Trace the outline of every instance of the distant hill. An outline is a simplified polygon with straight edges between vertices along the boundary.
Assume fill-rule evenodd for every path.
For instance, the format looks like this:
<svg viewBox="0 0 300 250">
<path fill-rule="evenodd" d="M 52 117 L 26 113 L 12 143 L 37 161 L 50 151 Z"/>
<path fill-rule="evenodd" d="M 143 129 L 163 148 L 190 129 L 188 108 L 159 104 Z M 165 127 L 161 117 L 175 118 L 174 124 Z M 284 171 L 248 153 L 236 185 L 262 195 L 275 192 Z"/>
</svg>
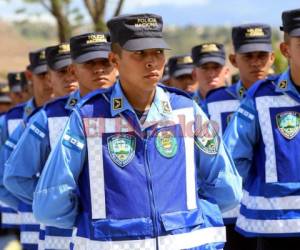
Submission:
<svg viewBox="0 0 300 250">
<path fill-rule="evenodd" d="M 23 70 L 28 64 L 28 52 L 39 48 L 52 45 L 57 43 L 56 32 L 55 27 L 45 23 L 34 23 L 22 22 L 8 23 L 0 20 L 0 35 L 1 39 L 0 54 L 0 79 L 6 76 L 7 71 L 14 71 Z M 215 26 L 189 26 L 183 27 L 169 26 L 165 28 L 165 36 L 166 40 L 172 49 L 170 52 L 167 52 L 167 56 L 186 53 L 190 52 L 191 47 L 204 42 L 217 42 L 225 44 L 226 51 L 228 55 L 232 50 L 231 41 L 231 28 L 226 26 L 221 27 Z M 275 71 L 281 71 L 286 65 L 279 52 L 277 51 L 277 57 Z M 274 28 L 273 35 L 273 42 L 275 47 L 278 48 L 278 44 L 281 38 L 279 32 Z M 74 32 L 77 34 L 91 31 L 91 25 L 87 25 L 85 26 L 81 26 Z M 233 72 L 236 70 L 228 64 Z"/>
</svg>

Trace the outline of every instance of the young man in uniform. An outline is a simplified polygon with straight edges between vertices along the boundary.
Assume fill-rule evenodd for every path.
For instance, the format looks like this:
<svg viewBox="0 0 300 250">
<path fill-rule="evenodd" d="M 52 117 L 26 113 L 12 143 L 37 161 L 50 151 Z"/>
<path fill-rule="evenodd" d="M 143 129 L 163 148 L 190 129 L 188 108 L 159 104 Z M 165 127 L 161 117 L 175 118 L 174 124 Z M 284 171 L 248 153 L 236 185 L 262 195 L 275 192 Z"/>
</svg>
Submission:
<svg viewBox="0 0 300 250">
<path fill-rule="evenodd" d="M 7 77 L 10 90 L 10 99 L 11 97 L 13 103 L 11 104 L 14 106 L 21 103 L 26 102 L 31 97 L 29 92 L 28 89 L 28 82 L 26 77 L 25 72 L 10 72 L 12 73 L 8 73 Z"/>
<path fill-rule="evenodd" d="M 139 14 L 115 17 L 108 22 L 112 44 L 111 62 L 118 68 L 120 80 L 110 89 L 95 91 L 82 100 L 74 110 L 59 142 L 47 161 L 34 194 L 33 208 L 36 218 L 46 224 L 69 228 L 75 226 L 77 230 L 73 248 L 102 250 L 111 249 L 185 249 L 189 248 L 202 249 L 222 249 L 225 238 L 218 205 L 223 209 L 230 208 L 239 200 L 241 184 L 240 178 L 216 133 L 208 126 L 204 132 L 201 126 L 195 128 L 199 133 L 194 135 L 194 124 L 207 123 L 207 119 L 199 107 L 182 92 L 175 90 L 178 94 L 169 92 L 157 84 L 161 78 L 165 62 L 164 49 L 168 48 L 162 37 L 162 17 L 151 14 Z M 182 117 L 186 124 L 178 124 Z M 196 113 L 199 119 L 195 122 Z"/>
<path fill-rule="evenodd" d="M 233 117 L 224 135 L 224 139 L 230 151 L 238 169 L 244 180 L 244 193 L 236 224 L 236 230 L 246 237 L 258 237 L 258 250 L 294 249 L 300 242 L 300 221 L 299 204 L 300 182 L 299 168 L 300 156 L 298 152 L 300 140 L 299 134 L 300 122 L 300 94 L 299 90 L 300 82 L 300 9 L 283 12 L 282 17 L 285 41 L 280 45 L 282 53 L 289 61 L 289 70 L 277 76 L 272 76 L 258 82 L 250 88 Z M 258 35 L 262 30 L 254 30 Z"/>
<path fill-rule="evenodd" d="M 230 55 L 230 60 L 233 65 L 239 69 L 240 79 L 237 83 L 229 87 L 217 89 L 209 94 L 206 101 L 209 115 L 211 120 L 219 127 L 219 134 L 222 136 L 233 114 L 237 109 L 241 101 L 245 96 L 247 89 L 251 87 L 256 81 L 266 78 L 271 67 L 274 61 L 274 54 L 272 48 L 271 26 L 263 24 L 246 24 L 239 26 L 233 27 L 232 32 L 232 38 L 234 50 L 234 54 Z M 224 221 L 227 231 L 227 242 L 225 245 L 225 250 L 255 249 L 256 245 L 256 239 L 246 238 L 241 235 L 234 230 L 235 224 L 239 209 L 239 205 L 237 207 L 223 214 Z"/>
<path fill-rule="evenodd" d="M 205 43 L 197 46 L 193 47 L 191 52 L 193 60 L 194 65 L 194 69 L 193 73 L 194 79 L 196 79 L 198 83 L 198 87 L 193 96 L 194 99 L 204 111 L 207 114 L 206 98 L 209 91 L 225 86 L 226 80 L 228 76 L 229 72 L 229 68 L 225 64 L 225 52 L 223 44 L 213 43 Z"/>
<path fill-rule="evenodd" d="M 4 178 L 5 187 L 12 192 L 17 197 L 27 203 L 31 204 L 33 199 L 33 193 L 35 189 L 38 178 L 49 155 L 54 146 L 61 135 L 71 111 L 78 101 L 84 94 L 80 90 L 76 93 L 72 93 L 47 104 L 44 108 L 32 117 L 29 124 L 22 135 L 15 149 L 6 163 Z M 71 64 L 71 55 L 74 64 L 79 64 L 92 73 L 85 75 L 85 82 L 80 81 L 80 85 L 85 84 L 90 84 L 96 78 L 108 79 L 102 82 L 107 87 L 112 85 L 116 79 L 116 70 L 112 64 L 108 62 L 108 57 L 110 50 L 110 46 L 103 33 L 89 33 L 83 35 L 72 37 L 70 41 L 71 49 L 67 52 L 67 47 L 65 44 L 53 47 L 46 50 L 47 63 L 51 70 L 70 72 L 63 69 Z M 72 230 L 61 229 L 49 227 L 46 227 L 44 249 L 67 249 L 71 240 Z M 66 94 L 70 91 L 70 87 L 61 87 L 66 86 L 67 82 L 61 82 L 60 86 L 54 85 L 54 93 L 58 93 L 59 89 L 61 96 Z M 33 149 L 35 154 L 29 155 Z M 69 78 L 60 76 L 64 79 L 67 80 Z M 60 53 L 64 48 L 64 54 Z M 106 59 L 108 63 L 103 63 Z M 94 63 L 98 67 L 93 67 Z M 64 88 L 65 93 L 61 92 Z"/>
<path fill-rule="evenodd" d="M 27 121 L 30 116 L 34 112 L 41 108 L 44 103 L 50 99 L 52 95 L 52 89 L 49 87 L 47 73 L 47 67 L 45 57 L 45 50 L 43 49 L 29 53 L 30 65 L 30 69 L 32 72 L 32 76 L 34 97 L 26 102 L 18 105 L 7 112 L 5 118 L 4 128 L 2 131 L 2 135 L 5 140 L 4 146 L 0 150 L 0 200 L 11 207 L 16 211 L 21 211 L 21 202 L 5 188 L 3 183 L 4 165 L 9 156 L 14 148 L 24 129 Z M 4 220 L 6 224 L 16 223 L 18 227 L 20 224 L 21 236 L 21 242 L 25 250 L 26 249 L 31 249 L 35 250 L 36 248 L 32 242 L 33 241 L 31 232 L 33 229 L 39 231 L 39 225 L 36 225 L 35 219 L 27 213 L 27 208 L 23 212 L 25 217 L 21 217 L 17 212 L 7 211 L 1 214 L 5 218 L 7 212 L 8 216 L 8 221 Z"/>
<path fill-rule="evenodd" d="M 197 87 L 197 83 L 194 79 L 192 75 L 193 69 L 193 61 L 190 55 L 179 55 L 181 56 L 176 56 L 169 58 L 168 64 L 169 73 L 170 77 L 170 81 L 168 86 L 174 87 L 184 91 L 189 94 L 192 95 L 195 91 Z"/>
</svg>

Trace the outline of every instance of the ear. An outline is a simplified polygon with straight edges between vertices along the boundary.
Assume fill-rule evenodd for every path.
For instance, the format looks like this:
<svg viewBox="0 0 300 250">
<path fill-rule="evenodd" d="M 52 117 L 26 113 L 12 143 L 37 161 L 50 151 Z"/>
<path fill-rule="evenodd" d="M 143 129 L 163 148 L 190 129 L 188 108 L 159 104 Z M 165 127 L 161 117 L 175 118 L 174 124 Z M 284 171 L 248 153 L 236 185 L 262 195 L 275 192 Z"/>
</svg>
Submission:
<svg viewBox="0 0 300 250">
<path fill-rule="evenodd" d="M 195 66 L 192 72 L 192 77 L 194 81 L 197 81 L 197 77 L 196 68 Z"/>
<path fill-rule="evenodd" d="M 115 67 L 117 68 L 118 66 L 118 59 L 119 59 L 117 54 L 112 52 L 110 52 L 109 55 L 109 60 L 114 66 Z"/>
<path fill-rule="evenodd" d="M 229 56 L 229 60 L 233 66 L 237 68 L 236 58 L 236 54 L 230 54 Z"/>
<path fill-rule="evenodd" d="M 270 58 L 270 59 L 272 63 L 273 64 L 275 60 L 275 54 L 276 53 L 272 52 Z"/>
<path fill-rule="evenodd" d="M 31 81 L 32 79 L 32 72 L 30 70 L 26 70 L 25 73 L 25 74 L 27 81 Z"/>
<path fill-rule="evenodd" d="M 286 42 L 282 42 L 280 45 L 280 50 L 283 56 L 287 58 L 288 60 L 290 57 L 290 53 L 288 44 Z"/>
<path fill-rule="evenodd" d="M 230 75 L 230 71 L 229 67 L 225 66 L 224 66 L 225 67 L 224 71 L 225 69 L 225 78 L 229 78 Z"/>
</svg>

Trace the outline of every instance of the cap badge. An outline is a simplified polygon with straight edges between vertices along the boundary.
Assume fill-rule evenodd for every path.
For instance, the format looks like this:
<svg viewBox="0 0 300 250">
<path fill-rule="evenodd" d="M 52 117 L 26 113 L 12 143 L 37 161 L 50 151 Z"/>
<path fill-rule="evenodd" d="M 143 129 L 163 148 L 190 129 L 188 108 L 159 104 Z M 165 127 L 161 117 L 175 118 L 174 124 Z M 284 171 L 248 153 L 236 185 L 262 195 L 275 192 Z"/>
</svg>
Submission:
<svg viewBox="0 0 300 250">
<path fill-rule="evenodd" d="M 87 40 L 86 43 L 87 44 L 99 43 L 103 43 L 107 42 L 107 40 L 105 36 L 101 34 L 92 34 L 94 35 L 89 35 Z"/>
<path fill-rule="evenodd" d="M 70 52 L 70 45 L 68 44 L 62 44 L 58 46 L 60 47 L 59 48 L 58 53 L 61 54 Z"/>
<path fill-rule="evenodd" d="M 136 23 L 133 25 L 137 28 L 151 29 L 156 28 L 158 27 L 158 23 L 156 18 L 137 18 Z"/>
<path fill-rule="evenodd" d="M 177 64 L 184 64 L 193 63 L 193 61 L 191 57 L 192 56 L 184 56 L 186 57 L 181 57 L 177 59 Z"/>
<path fill-rule="evenodd" d="M 217 48 L 216 44 L 204 44 L 201 48 L 201 53 L 217 52 L 219 51 L 218 46 Z"/>
<path fill-rule="evenodd" d="M 123 106 L 123 102 L 122 98 L 114 98 L 113 101 L 113 110 L 118 110 L 122 108 Z"/>
<path fill-rule="evenodd" d="M 260 37 L 265 36 L 265 34 L 262 28 L 249 28 L 246 30 L 245 37 Z"/>
</svg>

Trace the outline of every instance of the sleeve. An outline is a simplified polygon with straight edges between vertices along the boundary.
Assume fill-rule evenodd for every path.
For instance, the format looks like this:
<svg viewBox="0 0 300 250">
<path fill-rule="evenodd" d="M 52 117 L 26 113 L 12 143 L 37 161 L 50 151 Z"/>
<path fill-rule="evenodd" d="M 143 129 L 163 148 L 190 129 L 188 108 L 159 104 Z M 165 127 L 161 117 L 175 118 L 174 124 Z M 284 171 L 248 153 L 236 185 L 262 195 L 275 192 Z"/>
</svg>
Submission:
<svg viewBox="0 0 300 250">
<path fill-rule="evenodd" d="M 238 171 L 243 178 L 247 176 L 249 171 L 252 164 L 253 152 L 254 145 L 256 144 L 259 139 L 260 129 L 259 129 L 257 112 L 252 98 L 246 97 L 241 103 L 240 107 L 237 110 L 227 128 L 224 134 L 224 141 L 234 161 Z"/>
<path fill-rule="evenodd" d="M 47 160 L 39 180 L 34 194 L 33 207 L 34 214 L 37 220 L 46 225 L 64 228 L 70 228 L 74 225 L 77 215 L 78 206 L 77 185 L 78 178 L 85 161 L 86 153 L 86 142 L 81 117 L 76 109 L 72 114 L 59 141 L 51 152 Z"/>
<path fill-rule="evenodd" d="M 218 205 L 222 211 L 226 211 L 236 206 L 240 202 L 242 195 L 242 181 L 228 152 L 222 141 L 212 124 L 197 105 L 195 107 L 195 150 L 198 178 L 198 193 L 200 197 L 218 204 Z"/>
<path fill-rule="evenodd" d="M 5 164 L 4 179 L 4 184 L 6 188 L 18 198 L 24 202 L 31 204 L 33 199 L 33 193 L 35 190 L 39 175 L 43 167 L 50 152 L 49 138 L 47 117 L 45 111 L 42 110 L 35 114 L 32 118 L 23 133 L 15 148 L 9 157 Z"/>
<path fill-rule="evenodd" d="M 21 136 L 23 131 L 24 131 L 25 126 L 24 122 L 21 122 L 13 132 L 11 136 L 6 140 L 3 146 L 0 150 L 0 200 L 2 201 L 9 206 L 16 210 L 19 204 L 20 200 L 16 197 L 10 192 L 8 191 L 4 185 L 4 180 L 5 164 L 10 155 L 14 149 L 16 145 L 17 142 Z"/>
</svg>

